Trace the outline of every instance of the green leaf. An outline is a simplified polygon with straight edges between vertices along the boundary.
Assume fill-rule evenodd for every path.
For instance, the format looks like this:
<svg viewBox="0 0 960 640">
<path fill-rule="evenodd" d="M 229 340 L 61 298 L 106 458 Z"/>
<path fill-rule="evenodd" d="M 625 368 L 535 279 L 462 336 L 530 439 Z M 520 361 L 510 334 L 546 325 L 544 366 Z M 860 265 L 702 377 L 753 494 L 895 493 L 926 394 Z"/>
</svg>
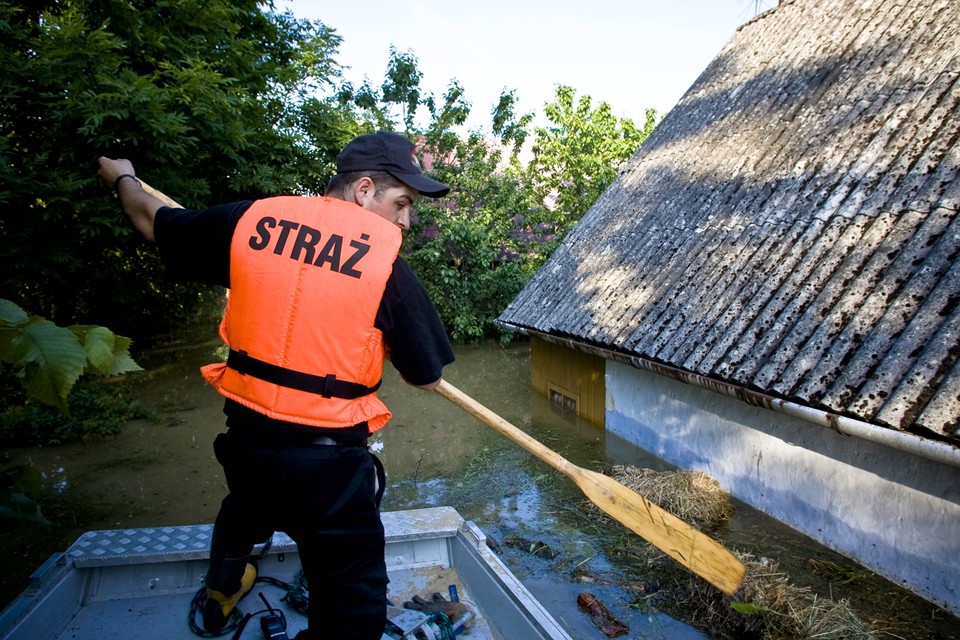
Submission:
<svg viewBox="0 0 960 640">
<path fill-rule="evenodd" d="M 780 615 L 777 612 L 767 607 L 766 607 L 752 603 L 731 603 L 731 608 L 740 613 L 747 615 L 753 615 L 769 613 Z"/>
<path fill-rule="evenodd" d="M 117 375 L 144 370 L 135 361 L 126 350 L 114 352 L 114 359 L 112 368 L 106 375 Z"/>
<path fill-rule="evenodd" d="M 0 299 L 0 326 L 6 326 L 15 327 L 24 324 L 28 319 L 28 314 L 20 307 L 11 301 L 4 299 Z"/>
<path fill-rule="evenodd" d="M 109 329 L 100 326 L 86 325 L 75 325 L 68 327 L 77 337 L 85 349 L 88 361 L 88 370 L 92 369 L 93 371 L 102 375 L 108 374 L 112 368 L 114 359 L 113 355 L 115 336 Z"/>
<path fill-rule="evenodd" d="M 5 361 L 24 365 L 24 385 L 29 396 L 39 401 L 67 411 L 66 397 L 86 367 L 87 355 L 76 336 L 70 331 L 42 318 L 32 316 L 10 343 L 12 359 L 3 358 Z"/>
<path fill-rule="evenodd" d="M 132 342 L 129 338 L 117 335 L 105 327 L 93 325 L 74 325 L 69 328 L 78 338 L 86 352 L 88 361 L 87 371 L 101 375 L 107 376 L 143 370 L 129 354 L 129 348 Z"/>
</svg>

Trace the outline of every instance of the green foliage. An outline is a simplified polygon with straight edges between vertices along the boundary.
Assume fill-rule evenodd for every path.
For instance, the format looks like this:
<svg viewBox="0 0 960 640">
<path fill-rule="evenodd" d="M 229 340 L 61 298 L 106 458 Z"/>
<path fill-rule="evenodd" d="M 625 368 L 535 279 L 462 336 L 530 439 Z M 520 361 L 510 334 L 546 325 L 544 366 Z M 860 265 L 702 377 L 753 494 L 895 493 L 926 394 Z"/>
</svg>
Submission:
<svg viewBox="0 0 960 640">
<path fill-rule="evenodd" d="M 219 302 L 220 292 L 200 285 L 176 283 L 163 276 L 158 254 L 134 236 L 116 203 L 94 177 L 96 156 L 128 157 L 148 182 L 189 207 L 288 193 L 321 194 L 332 172 L 336 153 L 353 137 L 376 129 L 401 129 L 432 156 L 433 169 L 456 190 L 440 203 L 423 203 L 419 229 L 429 236 L 413 239 L 407 250 L 456 340 L 473 340 L 501 333 L 491 323 L 615 175 L 618 166 L 653 129 L 655 114 L 650 110 L 643 130 L 613 116 L 605 102 L 593 110 L 589 96 L 576 101 L 572 88 L 562 86 L 546 112 L 553 126 L 535 130 L 533 164 L 523 168 L 519 155 L 531 139 L 532 114 L 515 115 L 515 94 L 506 91 L 491 113 L 493 137 L 458 133 L 471 110 L 464 88 L 453 79 L 442 97 L 424 93 L 416 55 L 391 48 L 382 84 L 354 87 L 342 80 L 336 53 L 342 38 L 322 23 L 300 20 L 258 0 L 85 0 L 17 4 L 0 0 L 0 199 L 2 203 L 0 297 L 28 304 L 42 317 L 63 327 L 82 319 L 140 339 L 172 332 Z M 78 352 L 71 347 L 75 363 L 41 393 L 58 395 L 77 375 Z M 62 332 L 38 319 L 25 330 L 55 345 Z M 92 348 L 106 338 L 88 335 Z"/>
<path fill-rule="evenodd" d="M 515 113 L 516 96 L 514 91 L 504 91 L 492 112 L 492 131 L 503 143 L 512 145 L 512 150 L 514 158 L 522 148 L 529 134 L 528 128 L 533 120 L 533 113 L 527 113 L 518 118 Z"/>
<path fill-rule="evenodd" d="M 459 215 L 435 216 L 435 235 L 409 254 L 410 263 L 418 273 L 424 274 L 425 285 L 447 327 L 452 339 L 458 342 L 469 342 L 479 340 L 496 332 L 493 322 L 529 277 L 519 261 L 506 258 L 498 243 L 494 230 L 467 216 Z"/>
<path fill-rule="evenodd" d="M 129 354 L 130 340 L 100 326 L 78 325 L 63 328 L 46 319 L 29 315 L 19 306 L 8 300 L 0 299 L 0 361 L 7 365 L 0 370 L 0 389 L 3 399 L 0 417 L 0 442 L 5 446 L 43 446 L 95 435 L 117 435 L 128 420 L 135 417 L 145 417 L 134 402 L 123 397 L 117 388 L 101 387 L 76 390 L 75 386 L 83 374 L 111 376 L 141 369 Z M 41 492 L 37 470 L 26 465 L 0 468 L 0 528 L 10 530 L 23 520 L 46 524 L 36 500 Z"/>
<path fill-rule="evenodd" d="M 514 92 L 504 92 L 491 115 L 496 142 L 474 133 L 464 140 L 451 133 L 452 127 L 465 121 L 470 107 L 462 98 L 462 87 L 453 82 L 441 108 L 436 108 L 431 98 L 420 100 L 430 111 L 431 124 L 423 134 L 423 146 L 432 155 L 436 177 L 452 186 L 452 192 L 440 202 L 419 202 L 420 217 L 406 249 L 409 260 L 420 275 L 455 341 L 473 341 L 491 337 L 511 338 L 493 323 L 572 227 L 615 178 L 619 167 L 654 129 L 657 114 L 649 109 L 643 129 L 637 129 L 631 120 L 615 118 L 606 102 L 593 109 L 588 95 L 575 102 L 575 92 L 570 87 L 558 87 L 556 102 L 544 107 L 552 127 L 534 129 L 533 161 L 524 167 L 520 160 L 533 118 L 532 114 L 516 115 Z"/>
<path fill-rule="evenodd" d="M 159 259 L 133 236 L 116 203 L 95 179 L 96 156 L 129 157 L 148 182 L 189 206 L 293 192 L 320 193 L 331 173 L 335 154 L 357 131 L 354 115 L 334 99 L 319 100 L 315 89 L 338 81 L 339 68 L 332 58 L 341 38 L 321 24 L 296 19 L 253 0 L 107 0 L 80 1 L 13 4 L 0 0 L 0 160 L 0 200 L 3 204 L 0 297 L 28 303 L 41 315 L 62 325 L 82 318 L 142 337 L 164 330 L 189 317 L 209 295 L 199 286 L 174 284 L 160 277 Z M 147 278 L 150 286 L 115 286 L 119 283 L 141 283 Z"/>
<path fill-rule="evenodd" d="M 87 438 L 116 436 L 121 432 L 126 423 L 133 419 L 151 417 L 118 385 L 86 385 L 80 384 L 68 397 L 68 414 L 54 408 L 33 402 L 6 408 L 0 415 L 0 442 L 5 446 L 50 446 Z"/>
<path fill-rule="evenodd" d="M 412 266 L 420 274 L 454 341 L 467 342 L 493 337 L 509 340 L 512 335 L 496 327 L 494 321 L 525 284 L 546 257 L 542 249 L 551 229 L 537 226 L 543 212 L 521 187 L 517 172 L 521 123 L 529 121 L 529 115 L 517 120 L 512 113 L 512 95 L 507 93 L 501 103 L 500 131 L 510 133 L 494 144 L 476 132 L 463 140 L 450 135 L 444 116 L 467 116 L 460 103 L 459 88 L 454 82 L 442 109 L 431 110 L 435 125 L 424 135 L 424 146 L 435 161 L 434 175 L 452 186 L 451 194 L 439 201 L 426 200 L 418 203 L 419 215 L 406 250 Z"/>
<path fill-rule="evenodd" d="M 422 74 L 418 66 L 418 61 L 412 51 L 399 53 L 395 47 L 390 45 L 390 57 L 382 89 L 381 101 L 388 104 L 398 104 L 401 108 L 402 118 L 407 130 L 413 130 L 414 120 L 420 101 L 420 90 L 419 86 Z"/>
<path fill-rule="evenodd" d="M 584 96 L 577 100 L 574 89 L 568 86 L 558 86 L 556 94 L 556 102 L 545 105 L 545 113 L 551 126 L 535 128 L 534 158 L 525 172 L 527 183 L 540 202 L 553 202 L 554 220 L 566 231 L 576 223 L 617 176 L 620 165 L 634 153 L 656 126 L 656 112 L 648 109 L 643 129 L 638 129 L 630 119 L 620 119 L 613 115 L 609 104 L 603 102 L 594 110 L 590 96 Z"/>
<path fill-rule="evenodd" d="M 141 370 L 129 353 L 130 339 L 116 335 L 104 327 L 89 325 L 74 325 L 63 329 L 47 319 L 29 315 L 12 301 L 0 299 L 0 361 L 16 369 L 28 398 L 58 408 L 64 413 L 68 412 L 67 398 L 72 388 L 82 374 L 89 373 L 107 376 Z"/>
<path fill-rule="evenodd" d="M 593 111 L 588 95 L 574 108 L 574 90 L 560 86 L 556 103 L 545 107 L 554 127 L 536 130 L 533 162 L 525 168 L 520 160 L 534 115 L 515 113 L 516 95 L 505 90 L 492 113 L 493 140 L 474 131 L 464 139 L 453 131 L 466 121 L 471 109 L 460 83 L 452 81 L 441 103 L 419 92 L 420 72 L 413 52 L 401 54 L 391 47 L 391 59 L 382 88 L 384 103 L 401 105 L 408 133 L 420 146 L 437 178 L 451 185 L 453 191 L 439 202 L 429 200 L 418 202 L 419 218 L 403 251 L 424 282 L 454 341 L 474 341 L 490 337 L 511 338 L 493 323 L 573 225 L 616 176 L 619 165 L 631 155 L 655 126 L 655 112 L 648 110 L 646 127 L 638 131 L 630 120 L 614 118 L 605 102 Z M 424 130 L 413 130 L 417 107 L 424 106 L 431 117 Z M 367 86 L 364 96 L 376 97 Z"/>
</svg>

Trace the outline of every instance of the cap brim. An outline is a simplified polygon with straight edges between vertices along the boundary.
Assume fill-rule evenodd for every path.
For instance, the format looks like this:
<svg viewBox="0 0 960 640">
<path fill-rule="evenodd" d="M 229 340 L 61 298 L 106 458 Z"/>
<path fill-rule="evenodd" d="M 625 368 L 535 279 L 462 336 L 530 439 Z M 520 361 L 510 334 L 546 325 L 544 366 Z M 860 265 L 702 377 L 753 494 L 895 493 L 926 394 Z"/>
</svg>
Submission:
<svg viewBox="0 0 960 640">
<path fill-rule="evenodd" d="M 427 177 L 421 174 L 410 174 L 391 171 L 389 172 L 398 179 L 417 191 L 424 196 L 437 198 L 445 196 L 450 191 L 450 187 L 445 184 Z"/>
</svg>

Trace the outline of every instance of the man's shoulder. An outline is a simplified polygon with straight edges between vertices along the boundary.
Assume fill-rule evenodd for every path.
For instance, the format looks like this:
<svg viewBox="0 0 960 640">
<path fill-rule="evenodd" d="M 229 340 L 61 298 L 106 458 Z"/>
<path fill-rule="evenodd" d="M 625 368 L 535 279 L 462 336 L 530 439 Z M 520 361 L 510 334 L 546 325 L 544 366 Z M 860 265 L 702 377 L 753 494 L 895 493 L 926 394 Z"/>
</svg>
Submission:
<svg viewBox="0 0 960 640">
<path fill-rule="evenodd" d="M 236 222 L 252 205 L 254 201 L 238 201 L 220 204 L 201 209 L 194 209 L 162 207 L 157 211 L 157 218 L 161 224 L 184 225 L 220 225 L 225 223 Z"/>
</svg>

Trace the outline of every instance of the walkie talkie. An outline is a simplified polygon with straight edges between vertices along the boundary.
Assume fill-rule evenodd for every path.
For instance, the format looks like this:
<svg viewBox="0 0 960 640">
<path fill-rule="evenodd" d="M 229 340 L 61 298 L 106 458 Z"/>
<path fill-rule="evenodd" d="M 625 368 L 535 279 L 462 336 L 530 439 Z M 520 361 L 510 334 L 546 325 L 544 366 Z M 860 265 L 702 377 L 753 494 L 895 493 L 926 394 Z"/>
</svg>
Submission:
<svg viewBox="0 0 960 640">
<path fill-rule="evenodd" d="M 265 640 L 289 640 L 286 630 L 286 621 L 282 611 L 273 608 L 261 592 L 259 595 L 268 608 L 268 613 L 260 618 L 260 623 L 262 632 Z"/>
</svg>

